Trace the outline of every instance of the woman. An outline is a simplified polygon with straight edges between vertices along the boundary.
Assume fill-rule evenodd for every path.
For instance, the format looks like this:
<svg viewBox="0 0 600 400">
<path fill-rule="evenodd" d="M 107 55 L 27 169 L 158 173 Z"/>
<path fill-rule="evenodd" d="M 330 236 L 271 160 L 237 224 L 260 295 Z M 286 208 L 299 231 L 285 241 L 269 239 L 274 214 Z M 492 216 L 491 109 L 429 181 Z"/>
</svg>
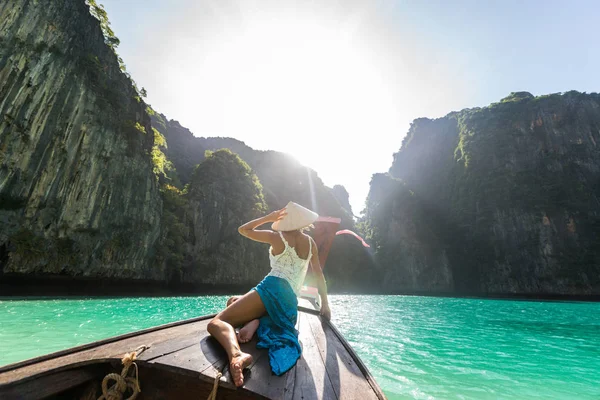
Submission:
<svg viewBox="0 0 600 400">
<path fill-rule="evenodd" d="M 279 376 L 292 367 L 300 356 L 301 350 L 295 325 L 297 320 L 297 296 L 303 283 L 309 263 L 317 280 L 317 284 L 321 300 L 321 316 L 330 320 L 330 311 L 328 303 L 326 283 L 321 268 L 316 245 L 311 237 L 303 233 L 303 229 L 311 225 L 318 218 L 317 214 L 291 201 L 285 208 L 242 225 L 238 230 L 240 234 L 256 241 L 271 244 L 269 251 L 271 271 L 258 286 L 240 298 L 212 319 L 208 325 L 208 332 L 217 339 L 226 351 L 230 362 L 230 372 L 235 385 L 239 387 L 243 385 L 243 370 L 253 362 L 251 355 L 241 352 L 234 328 L 260 317 L 260 323 L 257 333 L 258 339 L 257 348 L 269 348 L 269 358 L 272 371 Z M 257 230 L 258 226 L 272 222 L 272 230 Z"/>
</svg>

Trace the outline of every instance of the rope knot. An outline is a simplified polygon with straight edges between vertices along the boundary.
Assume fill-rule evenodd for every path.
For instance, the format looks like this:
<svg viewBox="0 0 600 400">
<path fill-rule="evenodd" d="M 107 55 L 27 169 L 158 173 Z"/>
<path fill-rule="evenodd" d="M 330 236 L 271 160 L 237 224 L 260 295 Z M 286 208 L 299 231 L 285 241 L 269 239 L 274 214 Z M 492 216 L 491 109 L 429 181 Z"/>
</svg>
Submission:
<svg viewBox="0 0 600 400">
<path fill-rule="evenodd" d="M 128 388 L 133 394 L 125 400 L 134 400 L 142 390 L 139 385 L 138 368 L 135 362 L 138 355 L 139 355 L 149 347 L 144 345 L 139 347 L 134 351 L 130 353 L 126 353 L 121 360 L 123 367 L 121 374 L 113 373 L 107 374 L 104 378 L 101 385 L 102 389 L 102 394 L 97 400 L 122 400 Z M 133 365 L 135 368 L 135 376 L 128 376 L 129 368 Z M 109 382 L 112 381 L 116 382 L 109 387 Z"/>
</svg>

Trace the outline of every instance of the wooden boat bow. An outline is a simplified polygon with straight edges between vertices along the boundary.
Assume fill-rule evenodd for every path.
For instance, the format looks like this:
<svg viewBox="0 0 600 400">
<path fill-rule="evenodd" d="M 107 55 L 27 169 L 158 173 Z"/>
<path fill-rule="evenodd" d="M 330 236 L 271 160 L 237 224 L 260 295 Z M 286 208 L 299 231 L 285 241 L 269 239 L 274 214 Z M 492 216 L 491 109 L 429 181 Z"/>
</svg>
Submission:
<svg viewBox="0 0 600 400">
<path fill-rule="evenodd" d="M 333 324 L 322 319 L 308 300 L 300 299 L 297 329 L 303 349 L 302 356 L 294 367 L 280 378 L 271 374 L 267 350 L 256 349 L 255 340 L 242 345 L 242 350 L 253 355 L 254 361 L 245 372 L 245 385 L 241 388 L 235 388 L 227 371 L 228 359 L 222 348 L 206 331 L 206 325 L 214 315 L 208 315 L 127 334 L 39 357 L 0 368 L 0 399 L 82 398 L 90 391 L 99 397 L 102 378 L 108 373 L 121 371 L 121 357 L 142 345 L 149 346 L 135 361 L 139 370 L 140 395 L 136 399 L 203 399 L 210 395 L 216 375 L 221 372 L 217 399 L 385 399 L 383 393 L 365 366 Z"/>
</svg>

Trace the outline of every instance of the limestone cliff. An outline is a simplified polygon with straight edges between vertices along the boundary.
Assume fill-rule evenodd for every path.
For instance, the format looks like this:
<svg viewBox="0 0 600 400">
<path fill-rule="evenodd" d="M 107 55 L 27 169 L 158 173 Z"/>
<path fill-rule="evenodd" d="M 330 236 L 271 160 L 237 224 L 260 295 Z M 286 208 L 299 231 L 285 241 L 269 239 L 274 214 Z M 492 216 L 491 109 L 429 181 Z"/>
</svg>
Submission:
<svg viewBox="0 0 600 400">
<path fill-rule="evenodd" d="M 46 2 L 31 0 L 0 1 L 0 271 L 6 274 L 53 275 L 112 278 L 161 278 L 162 271 L 149 269 L 153 246 L 159 234 L 162 205 L 150 155 L 154 140 L 149 117 L 129 78 L 122 72 L 116 55 L 106 43 L 99 24 L 83 1 Z"/>
<path fill-rule="evenodd" d="M 332 189 L 332 193 L 339 203 L 344 209 L 345 210 L 353 216 L 353 212 L 349 201 L 349 194 L 343 185 L 334 185 Z"/>
<path fill-rule="evenodd" d="M 436 232 L 438 228 L 419 196 L 409 189 L 405 183 L 386 174 L 374 174 L 371 183 L 371 189 L 367 203 L 368 228 L 368 238 L 372 240 L 376 246 L 376 262 L 373 267 L 377 269 L 378 281 L 381 289 L 387 292 L 409 292 L 413 291 L 434 292 L 445 292 L 452 288 L 453 278 L 444 244 Z"/>
<path fill-rule="evenodd" d="M 268 246 L 243 238 L 237 230 L 242 224 L 265 214 L 267 209 L 262 192 L 262 187 L 248 165 L 236 155 L 227 150 L 207 153 L 207 158 L 194 170 L 187 195 L 189 204 L 186 219 L 191 229 L 188 245 L 189 254 L 188 263 L 184 263 L 183 282 L 254 285 L 269 272 Z"/>
<path fill-rule="evenodd" d="M 385 285 L 391 289 L 483 294 L 600 294 L 600 146 L 600 95 L 574 92 L 537 97 L 521 91 L 487 107 L 460 111 L 436 120 L 420 119 L 414 121 L 387 175 L 374 176 L 371 186 L 365 221 L 366 231 L 377 244 L 377 263 L 386 273 Z"/>
</svg>

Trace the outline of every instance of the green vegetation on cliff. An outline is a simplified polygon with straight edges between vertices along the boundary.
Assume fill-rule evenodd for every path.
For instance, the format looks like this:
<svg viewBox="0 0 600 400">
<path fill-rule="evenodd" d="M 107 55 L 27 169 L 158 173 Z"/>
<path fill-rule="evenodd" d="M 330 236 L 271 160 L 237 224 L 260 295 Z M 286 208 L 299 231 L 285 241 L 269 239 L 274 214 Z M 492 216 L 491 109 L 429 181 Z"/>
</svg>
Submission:
<svg viewBox="0 0 600 400">
<path fill-rule="evenodd" d="M 101 28 L 105 43 L 114 53 L 118 60 L 120 69 L 132 82 L 133 87 L 137 94 L 136 98 L 139 103 L 142 97 L 146 97 L 147 94 L 144 88 L 139 89 L 136 82 L 132 79 L 131 75 L 127 72 L 125 62 L 118 54 L 116 50 L 120 43 L 120 39 L 115 34 L 110 25 L 111 25 L 107 13 L 102 4 L 98 4 L 95 0 L 85 0 L 85 3 L 89 6 L 90 14 L 96 18 L 100 23 L 100 28 Z"/>
<path fill-rule="evenodd" d="M 211 196 L 212 192 L 220 192 L 228 195 L 227 204 L 232 212 L 240 215 L 245 214 L 256 216 L 263 214 L 267 211 L 266 205 L 262 191 L 262 186 L 259 181 L 246 162 L 227 148 L 213 152 L 207 150 L 205 154 L 205 160 L 196 167 L 192 176 L 189 186 L 189 195 L 197 199 L 205 199 Z"/>
<path fill-rule="evenodd" d="M 163 135 L 159 131 L 154 128 L 152 128 L 154 136 L 154 145 L 152 149 L 152 153 L 153 171 L 160 183 L 164 183 L 169 182 L 176 186 L 180 186 L 180 183 L 174 167 L 171 161 L 166 156 L 164 152 L 167 148 L 167 143 Z"/>
<path fill-rule="evenodd" d="M 105 39 L 105 43 L 115 52 L 120 43 L 120 40 L 115 36 L 114 32 L 110 26 L 110 22 L 107 14 L 102 4 L 97 4 L 95 0 L 86 0 L 86 4 L 88 4 L 90 8 L 90 13 L 96 18 L 100 21 L 100 26 Z"/>
</svg>

